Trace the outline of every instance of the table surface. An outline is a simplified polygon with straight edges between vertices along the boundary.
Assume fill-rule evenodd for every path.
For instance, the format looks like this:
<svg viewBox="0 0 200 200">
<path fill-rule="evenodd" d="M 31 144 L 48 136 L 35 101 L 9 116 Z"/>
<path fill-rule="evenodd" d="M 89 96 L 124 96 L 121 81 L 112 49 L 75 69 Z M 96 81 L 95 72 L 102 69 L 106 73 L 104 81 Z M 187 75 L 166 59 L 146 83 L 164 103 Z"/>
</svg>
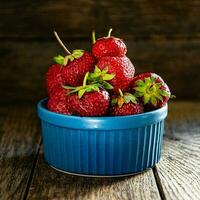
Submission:
<svg viewBox="0 0 200 200">
<path fill-rule="evenodd" d="M 169 114 L 166 121 L 165 130 L 164 143 L 161 161 L 152 169 L 138 175 L 120 178 L 86 178 L 67 175 L 57 171 L 51 168 L 44 162 L 41 138 L 40 125 L 36 115 L 35 106 L 12 105 L 0 107 L 0 199 L 4 200 L 9 199 L 67 199 L 71 200 L 75 199 L 86 200 L 92 199 L 113 200 L 118 199 L 122 200 L 133 199 L 156 199 L 177 200 L 182 199 L 195 200 L 200 199 L 200 102 L 174 102 L 169 105 Z"/>
</svg>

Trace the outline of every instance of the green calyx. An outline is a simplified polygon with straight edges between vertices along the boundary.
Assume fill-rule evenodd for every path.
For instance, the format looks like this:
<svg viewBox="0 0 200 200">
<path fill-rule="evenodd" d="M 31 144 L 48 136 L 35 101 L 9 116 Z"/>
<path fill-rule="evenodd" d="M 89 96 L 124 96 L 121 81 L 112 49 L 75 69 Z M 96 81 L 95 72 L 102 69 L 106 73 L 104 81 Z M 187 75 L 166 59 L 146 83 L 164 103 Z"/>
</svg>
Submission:
<svg viewBox="0 0 200 200">
<path fill-rule="evenodd" d="M 54 61 L 59 64 L 64 65 L 64 66 L 68 64 L 69 61 L 72 61 L 81 57 L 82 57 L 83 53 L 84 55 L 84 50 L 78 49 L 74 50 L 73 50 L 72 54 L 70 54 L 64 57 L 60 55 L 59 55 L 55 57 L 54 56 Z"/>
<path fill-rule="evenodd" d="M 111 101 L 111 105 L 113 105 L 117 104 L 120 109 L 122 107 L 125 102 L 125 104 L 132 103 L 137 104 L 137 100 L 136 96 L 132 95 L 134 94 L 129 93 L 125 93 L 123 94 L 120 88 L 119 91 L 119 96 L 117 98 L 113 98 Z"/>
<path fill-rule="evenodd" d="M 104 88 L 108 90 L 114 89 L 113 88 L 113 87 L 110 83 L 106 82 L 112 80 L 115 76 L 115 74 L 109 74 L 108 71 L 108 67 L 106 67 L 102 70 L 99 69 L 96 65 L 93 73 L 89 73 L 88 80 L 91 84 L 99 84 Z"/>
<path fill-rule="evenodd" d="M 170 97 L 170 92 L 169 92 L 160 88 L 165 85 L 161 81 L 160 83 L 156 83 L 156 78 L 154 77 L 148 77 L 143 80 L 138 80 L 136 83 L 137 85 L 138 86 L 134 88 L 136 92 L 135 93 L 136 97 L 142 97 L 143 99 L 144 104 L 146 104 L 150 102 L 153 106 L 156 106 L 158 102 L 159 101 L 163 101 L 163 97 Z"/>
<path fill-rule="evenodd" d="M 64 63 L 64 57 L 60 55 L 57 56 L 52 59 L 58 64 L 63 65 Z"/>
<path fill-rule="evenodd" d="M 99 89 L 100 85 L 98 83 L 94 84 L 91 84 L 87 85 L 87 81 L 89 74 L 89 72 L 87 72 L 85 76 L 83 81 L 83 85 L 81 86 L 76 87 L 68 86 L 64 86 L 62 87 L 71 91 L 67 93 L 68 95 L 74 93 L 78 93 L 78 97 L 81 98 L 85 93 L 86 92 L 99 91 Z"/>
</svg>

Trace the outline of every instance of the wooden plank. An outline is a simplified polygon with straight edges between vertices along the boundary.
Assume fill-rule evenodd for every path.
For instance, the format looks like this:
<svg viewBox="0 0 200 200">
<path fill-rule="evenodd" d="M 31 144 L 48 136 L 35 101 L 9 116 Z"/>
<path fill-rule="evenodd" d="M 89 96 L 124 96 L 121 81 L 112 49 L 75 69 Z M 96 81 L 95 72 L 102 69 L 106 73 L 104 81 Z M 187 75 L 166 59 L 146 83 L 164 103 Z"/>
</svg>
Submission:
<svg viewBox="0 0 200 200">
<path fill-rule="evenodd" d="M 132 177 L 122 178 L 113 178 L 115 179 L 107 178 L 87 178 L 71 176 L 57 171 L 51 168 L 45 163 L 42 155 L 40 155 L 39 158 L 32 183 L 29 191 L 27 199 L 31 200 L 42 199 L 65 199 L 76 200 L 74 199 L 83 200 L 119 200 L 117 199 L 124 200 L 130 199 L 133 200 L 150 200 L 154 199 L 159 200 L 160 198 L 158 190 L 155 181 L 152 170 L 146 172 Z"/>
<path fill-rule="evenodd" d="M 187 41 L 152 40 L 146 41 L 134 41 L 126 40 L 128 47 L 128 55 L 136 66 L 136 72 L 153 71 L 161 75 L 165 79 L 166 79 L 172 89 L 172 91 L 177 97 L 177 99 L 200 99 L 200 86 L 199 82 L 200 78 L 200 61 L 199 57 L 200 41 L 195 40 L 188 43 Z M 56 41 L 52 42 L 44 42 L 37 41 L 33 42 L 0 42 L 0 58 L 1 56 L 0 65 L 0 89 L 4 95 L 0 98 L 0 102 L 27 102 L 25 101 L 34 102 L 45 96 L 45 80 L 44 76 L 48 67 L 52 62 L 52 57 L 58 54 L 62 54 L 63 50 L 57 45 Z M 69 41 L 65 40 L 68 45 L 70 50 L 76 48 L 90 49 L 90 42 Z"/>
<path fill-rule="evenodd" d="M 26 107 L 19 107 L 9 106 L 11 107 L 6 106 L 6 107 L 1 108 L 0 116 L 0 178 L 0 200 L 11 199 L 23 199 L 27 189 L 27 185 L 29 181 L 35 163 L 34 162 L 36 155 L 38 151 L 39 144 L 39 139 L 40 137 L 37 131 L 37 126 L 34 108 Z"/>
<path fill-rule="evenodd" d="M 0 27 L 0 38 L 16 39 L 23 38 L 52 38 L 50 33 L 54 28 L 63 33 L 66 38 L 87 38 L 91 30 L 95 28 L 100 35 L 105 35 L 105 31 L 110 27 L 113 27 L 118 35 L 123 37 L 132 39 L 135 38 L 151 38 L 157 36 L 169 38 L 199 38 L 200 31 L 200 27 L 199 23 L 200 19 L 200 1 L 196 0 L 192 1 L 184 0 L 171 0 L 165 1 L 155 0 L 151 1 L 145 0 L 130 0 L 122 1 L 114 0 L 110 1 L 104 0 L 100 1 L 84 0 L 69 2 L 62 0 L 55 1 L 49 0 L 45 1 L 39 0 L 30 2 L 25 0 L 17 1 L 12 0 L 10 1 L 0 1 L 0 16 L 1 20 Z"/>
<path fill-rule="evenodd" d="M 183 200 L 187 199 L 194 200 L 200 199 L 200 146 L 200 102 L 196 103 L 185 103 L 173 104 L 170 108 L 169 117 L 168 122 L 166 128 L 166 134 L 164 146 L 164 151 L 163 156 L 161 162 L 157 166 L 155 171 L 156 177 L 160 187 L 161 192 L 163 193 L 167 200 Z"/>
</svg>

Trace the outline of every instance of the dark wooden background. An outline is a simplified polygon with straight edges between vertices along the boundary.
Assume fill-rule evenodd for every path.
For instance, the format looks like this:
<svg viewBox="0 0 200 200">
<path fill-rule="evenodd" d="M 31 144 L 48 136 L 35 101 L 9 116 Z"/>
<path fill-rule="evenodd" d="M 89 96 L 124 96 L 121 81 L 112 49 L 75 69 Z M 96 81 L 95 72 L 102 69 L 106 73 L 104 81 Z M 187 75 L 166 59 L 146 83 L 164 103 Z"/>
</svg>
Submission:
<svg viewBox="0 0 200 200">
<path fill-rule="evenodd" d="M 169 0 L 165 1 L 159 0 L 98 0 L 94 1 L 90 0 L 78 0 L 74 1 L 68 0 L 36 0 L 32 1 L 24 0 L 6 0 L 8 1 L 0 0 L 0 90 L 1 94 L 0 103 L 24 103 L 35 102 L 40 98 L 45 96 L 44 83 L 44 75 L 48 67 L 52 62 L 52 57 L 58 54 L 64 53 L 53 37 L 52 31 L 56 29 L 67 45 L 70 50 L 77 48 L 90 49 L 91 41 L 91 30 L 95 29 L 99 36 L 104 36 L 110 27 L 113 27 L 115 35 L 124 39 L 128 47 L 128 55 L 135 64 L 137 72 L 148 71 L 153 71 L 161 75 L 168 83 L 178 100 L 200 100 L 200 0 Z"/>
</svg>

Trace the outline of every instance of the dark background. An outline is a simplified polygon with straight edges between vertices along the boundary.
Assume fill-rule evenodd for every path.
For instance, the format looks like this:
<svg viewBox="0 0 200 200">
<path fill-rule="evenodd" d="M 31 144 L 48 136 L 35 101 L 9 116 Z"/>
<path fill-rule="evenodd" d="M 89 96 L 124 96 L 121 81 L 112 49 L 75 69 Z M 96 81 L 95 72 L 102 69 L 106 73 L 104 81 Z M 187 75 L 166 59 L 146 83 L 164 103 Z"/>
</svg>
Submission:
<svg viewBox="0 0 200 200">
<path fill-rule="evenodd" d="M 58 54 L 64 54 L 64 52 L 55 39 L 53 35 L 53 29 L 57 31 L 70 50 L 77 48 L 82 48 L 90 51 L 91 39 L 91 30 L 95 29 L 98 36 L 106 36 L 109 28 L 113 28 L 113 35 L 123 38 L 128 47 L 128 55 L 133 62 L 136 68 L 136 72 L 149 71 L 153 71 L 161 75 L 168 83 L 173 93 L 177 96 L 177 100 L 200 100 L 200 11 L 200 0 L 170 0 L 166 1 L 158 0 L 104 0 L 100 1 L 84 0 L 78 0 L 74 1 L 64 0 L 53 1 L 49 0 L 36 0 L 32 1 L 24 0 L 0 0 L 0 95 L 0 104 L 9 103 L 34 103 L 39 99 L 45 96 L 44 81 L 44 76 L 48 67 L 52 62 L 52 57 Z"/>
</svg>

